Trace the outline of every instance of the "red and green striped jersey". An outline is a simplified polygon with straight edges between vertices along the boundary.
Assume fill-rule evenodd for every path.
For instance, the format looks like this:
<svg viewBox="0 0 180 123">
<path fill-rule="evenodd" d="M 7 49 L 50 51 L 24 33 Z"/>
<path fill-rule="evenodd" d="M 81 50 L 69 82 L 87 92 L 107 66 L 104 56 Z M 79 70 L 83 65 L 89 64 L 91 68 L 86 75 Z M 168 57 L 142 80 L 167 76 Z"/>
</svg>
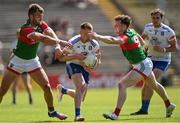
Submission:
<svg viewBox="0 0 180 123">
<path fill-rule="evenodd" d="M 43 21 L 41 24 L 42 25 L 38 25 L 35 27 L 33 27 L 29 21 L 29 19 L 26 23 L 21 26 L 20 33 L 19 35 L 17 44 L 15 49 L 13 49 L 13 53 L 17 56 L 23 59 L 26 59 L 27 60 L 35 58 L 37 56 L 37 52 L 39 44 L 40 43 L 34 40 L 29 39 L 27 36 L 31 33 L 37 32 L 42 33 L 43 33 L 44 30 L 48 28 L 48 27 L 47 23 Z"/>
<path fill-rule="evenodd" d="M 144 53 L 144 49 L 140 42 L 141 38 L 140 39 L 139 34 L 137 34 L 135 30 L 131 29 L 128 29 L 126 33 L 124 34 L 119 35 L 119 37 L 123 39 L 126 42 L 120 45 L 120 46 L 124 55 L 131 64 L 135 64 L 140 62 L 144 60 L 146 58 L 146 54 Z"/>
</svg>

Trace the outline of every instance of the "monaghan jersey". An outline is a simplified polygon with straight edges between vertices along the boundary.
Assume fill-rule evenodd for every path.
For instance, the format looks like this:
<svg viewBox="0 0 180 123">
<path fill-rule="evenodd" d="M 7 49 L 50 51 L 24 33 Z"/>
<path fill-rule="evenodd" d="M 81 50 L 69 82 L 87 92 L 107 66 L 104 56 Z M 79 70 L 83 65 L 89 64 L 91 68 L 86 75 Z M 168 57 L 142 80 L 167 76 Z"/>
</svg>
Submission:
<svg viewBox="0 0 180 123">
<path fill-rule="evenodd" d="M 145 26 L 144 33 L 148 36 L 149 44 L 148 53 L 152 60 L 161 61 L 166 61 L 170 62 L 171 60 L 171 53 L 169 52 L 165 53 L 161 53 L 154 50 L 152 46 L 159 45 L 164 48 L 168 47 L 169 46 L 168 41 L 168 40 L 174 36 L 175 36 L 175 32 L 168 26 L 162 23 L 161 22 L 161 27 L 157 28 L 154 28 L 154 27 L 152 23 L 150 23 Z"/>
<path fill-rule="evenodd" d="M 142 40 L 139 35 L 140 34 L 136 33 L 136 31 L 132 29 L 128 29 L 126 33 L 119 35 L 119 38 L 123 39 L 125 41 L 122 45 L 121 43 L 120 46 L 124 55 L 131 64 L 136 64 L 141 62 L 146 59 L 146 57 L 143 46 L 141 45 L 140 40 Z"/>
<path fill-rule="evenodd" d="M 93 39 L 85 43 L 84 44 L 81 40 L 81 36 L 79 35 L 77 35 L 75 36 L 69 40 L 69 44 L 70 42 L 73 46 L 73 47 L 70 52 L 73 53 L 81 53 L 83 52 L 88 54 L 89 53 L 96 54 L 96 53 L 99 49 L 100 48 L 99 43 L 95 40 Z M 80 61 L 78 60 L 70 60 L 72 61 L 67 61 L 67 64 L 72 63 L 80 64 Z"/>
<path fill-rule="evenodd" d="M 28 60 L 31 59 L 35 58 L 37 56 L 37 52 L 39 44 L 40 43 L 34 40 L 29 39 L 28 36 L 29 34 L 37 32 L 42 33 L 44 32 L 44 30 L 48 29 L 48 25 L 43 20 L 42 24 L 35 27 L 34 28 L 28 20 L 26 23 L 22 25 L 20 31 L 20 35 L 19 35 L 17 44 L 15 49 L 13 49 L 13 53 L 20 58 Z"/>
</svg>

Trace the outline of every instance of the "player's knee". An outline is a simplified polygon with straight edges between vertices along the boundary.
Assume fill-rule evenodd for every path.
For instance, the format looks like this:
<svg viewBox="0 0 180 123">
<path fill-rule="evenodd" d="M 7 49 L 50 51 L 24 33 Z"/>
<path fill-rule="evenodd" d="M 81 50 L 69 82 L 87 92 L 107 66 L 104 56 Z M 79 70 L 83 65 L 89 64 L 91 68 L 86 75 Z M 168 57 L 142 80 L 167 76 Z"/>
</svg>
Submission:
<svg viewBox="0 0 180 123">
<path fill-rule="evenodd" d="M 46 92 L 50 92 L 51 91 L 51 87 L 49 83 L 45 85 L 44 88 L 45 93 Z"/>
<path fill-rule="evenodd" d="M 125 87 L 125 84 L 122 82 L 121 81 L 118 85 L 119 90 L 120 89 Z"/>
<path fill-rule="evenodd" d="M 83 94 L 86 89 L 86 84 L 83 84 L 81 88 L 81 91 Z"/>
<path fill-rule="evenodd" d="M 85 88 L 86 87 L 82 84 L 77 84 L 76 87 L 76 91 L 80 92 L 84 92 Z"/>
<path fill-rule="evenodd" d="M 0 95 L 3 96 L 7 93 L 8 89 L 6 88 L 0 88 Z"/>
</svg>

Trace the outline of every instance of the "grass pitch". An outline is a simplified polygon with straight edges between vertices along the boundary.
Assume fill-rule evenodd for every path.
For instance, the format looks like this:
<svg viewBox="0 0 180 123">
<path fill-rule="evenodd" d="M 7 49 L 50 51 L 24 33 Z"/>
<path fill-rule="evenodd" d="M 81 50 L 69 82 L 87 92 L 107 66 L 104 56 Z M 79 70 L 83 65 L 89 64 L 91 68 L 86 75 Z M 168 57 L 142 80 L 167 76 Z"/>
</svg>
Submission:
<svg viewBox="0 0 180 123">
<path fill-rule="evenodd" d="M 46 105 L 43 98 L 43 94 L 41 90 L 39 89 L 33 90 L 34 105 L 28 105 L 28 99 L 26 91 L 21 91 L 17 93 L 17 105 L 11 105 L 12 97 L 11 92 L 8 92 L 0 106 L 0 122 L 33 122 L 31 123 L 38 122 L 59 122 L 58 119 L 48 117 Z M 139 109 L 141 102 L 140 95 L 141 93 L 139 88 L 129 88 L 128 91 L 127 99 L 123 108 L 120 116 L 118 122 L 137 122 L 137 123 L 144 122 L 176 122 L 180 123 L 180 95 L 179 97 L 180 92 L 180 88 L 166 88 L 170 98 L 177 106 L 175 111 L 171 118 L 165 118 L 165 107 L 163 102 L 155 92 L 150 105 L 149 115 L 139 116 L 130 116 L 129 114 Z M 82 115 L 86 118 L 84 122 L 116 122 L 118 121 L 113 121 L 107 120 L 102 117 L 102 113 L 108 113 L 112 112 L 115 106 L 117 98 L 117 88 L 110 88 L 108 89 L 89 89 L 87 95 L 86 99 L 82 107 Z M 64 121 L 59 121 L 62 122 L 73 122 L 74 118 L 74 106 L 73 99 L 67 96 L 64 96 L 62 102 L 58 102 L 56 94 L 58 94 L 54 90 L 54 103 L 57 110 L 64 113 L 68 114 L 68 119 Z"/>
</svg>

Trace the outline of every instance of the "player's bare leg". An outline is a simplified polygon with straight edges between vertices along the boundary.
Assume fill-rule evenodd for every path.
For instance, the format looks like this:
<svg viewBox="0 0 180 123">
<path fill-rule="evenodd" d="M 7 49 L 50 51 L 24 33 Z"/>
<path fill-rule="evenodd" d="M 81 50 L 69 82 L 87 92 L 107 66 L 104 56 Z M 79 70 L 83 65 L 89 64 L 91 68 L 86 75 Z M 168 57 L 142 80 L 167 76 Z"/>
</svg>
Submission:
<svg viewBox="0 0 180 123">
<path fill-rule="evenodd" d="M 17 79 L 16 79 L 13 84 L 12 87 L 12 95 L 13 97 L 12 104 L 16 104 L 16 93 L 17 89 L 16 91 L 17 87 L 16 89 L 17 85 Z"/>
<path fill-rule="evenodd" d="M 85 89 L 85 82 L 83 77 L 81 73 L 75 73 L 77 74 L 73 74 L 71 78 L 72 78 L 72 80 L 74 83 L 76 88 L 74 100 L 75 104 L 75 121 L 84 121 L 84 119 L 81 115 L 80 112 L 81 104 L 83 96 Z"/>
<path fill-rule="evenodd" d="M 61 85 L 63 84 L 58 84 L 56 88 L 57 88 L 58 98 L 59 101 L 62 101 L 62 98 L 64 94 L 67 95 L 68 95 L 74 99 L 75 95 L 75 90 L 73 89 L 66 88 L 63 86 Z"/>
<path fill-rule="evenodd" d="M 124 77 L 122 79 L 119 84 L 119 91 L 117 104 L 115 109 L 113 113 L 111 114 L 103 114 L 103 115 L 106 119 L 117 120 L 122 107 L 126 99 L 126 88 L 130 86 L 132 86 L 133 82 L 137 82 L 143 79 L 142 74 L 141 76 L 138 72 L 131 70 L 133 71 L 131 71 Z M 151 73 L 146 80 L 146 83 L 157 92 L 159 96 L 163 99 L 166 107 L 166 117 L 170 117 L 171 116 L 174 109 L 175 109 L 175 105 L 171 103 L 170 102 L 168 98 L 167 94 L 165 90 L 156 80 L 153 72 L 151 72 Z"/>
<path fill-rule="evenodd" d="M 170 102 L 167 94 L 164 88 L 161 84 L 157 82 L 153 72 L 149 75 L 149 76 L 147 80 L 145 81 L 148 85 L 154 89 L 163 100 L 165 104 L 166 110 L 166 117 L 170 117 L 171 116 L 174 109 L 175 109 L 176 105 Z"/>
<path fill-rule="evenodd" d="M 143 86 L 141 94 L 142 102 L 141 109 L 140 107 L 139 111 L 138 111 L 130 114 L 133 115 L 144 115 L 148 114 L 148 110 L 151 98 L 152 98 L 153 94 L 153 89 L 150 87 L 145 83 L 144 82 L 144 86 Z M 156 69 L 153 70 L 155 76 L 157 80 L 161 80 L 160 79 L 163 74 L 163 71 L 159 69 L 154 68 Z"/>
<path fill-rule="evenodd" d="M 140 75 L 140 74 L 133 70 L 132 70 L 124 76 L 120 81 L 118 85 L 119 89 L 118 88 L 119 92 L 118 95 L 117 104 L 115 109 L 113 113 L 109 114 L 103 114 L 103 115 L 106 119 L 117 120 L 123 105 L 126 99 L 126 89 L 131 86 L 133 85 L 140 80 L 144 78 Z"/>
<path fill-rule="evenodd" d="M 65 120 L 67 117 L 67 115 L 59 113 L 56 111 L 55 111 L 53 103 L 53 97 L 51 89 L 48 78 L 44 70 L 42 69 L 40 69 L 35 71 L 31 73 L 30 74 L 30 75 L 39 86 L 43 89 L 44 93 L 44 97 L 47 104 L 48 110 L 48 115 L 51 117 L 55 117 L 61 120 Z"/>
<path fill-rule="evenodd" d="M 33 104 L 32 91 L 32 87 L 30 83 L 30 76 L 29 75 L 25 73 L 26 74 L 22 74 L 22 78 L 26 89 L 28 93 L 29 99 L 29 104 Z"/>
<path fill-rule="evenodd" d="M 2 101 L 3 97 L 7 92 L 10 87 L 10 86 L 14 81 L 15 80 L 17 79 L 19 75 L 9 70 L 6 70 L 3 77 L 0 89 L 0 104 Z"/>
<path fill-rule="evenodd" d="M 57 88 L 57 93 L 58 93 L 57 97 L 58 95 L 58 100 L 61 101 L 62 101 L 62 98 L 64 94 L 67 95 L 68 95 L 74 99 L 75 95 L 75 90 L 73 89 L 66 88 L 63 86 L 61 85 L 63 84 L 58 84 L 56 88 Z M 88 85 L 86 83 L 85 86 L 85 92 L 84 90 L 82 101 L 84 101 L 86 96 L 87 92 Z"/>
</svg>

